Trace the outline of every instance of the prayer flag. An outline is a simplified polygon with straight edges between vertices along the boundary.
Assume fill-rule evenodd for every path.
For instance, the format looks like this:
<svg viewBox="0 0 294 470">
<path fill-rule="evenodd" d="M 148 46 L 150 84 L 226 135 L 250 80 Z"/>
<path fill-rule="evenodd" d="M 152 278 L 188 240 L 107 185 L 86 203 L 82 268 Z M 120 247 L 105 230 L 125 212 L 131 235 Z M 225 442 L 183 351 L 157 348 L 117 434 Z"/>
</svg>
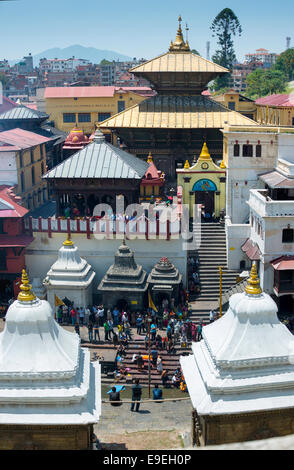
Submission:
<svg viewBox="0 0 294 470">
<path fill-rule="evenodd" d="M 153 302 L 150 291 L 148 289 L 148 294 L 149 308 L 153 309 L 156 312 L 158 312 L 157 308 L 156 308 L 154 303 Z"/>
<path fill-rule="evenodd" d="M 63 301 L 55 294 L 55 306 L 65 305 Z"/>
</svg>

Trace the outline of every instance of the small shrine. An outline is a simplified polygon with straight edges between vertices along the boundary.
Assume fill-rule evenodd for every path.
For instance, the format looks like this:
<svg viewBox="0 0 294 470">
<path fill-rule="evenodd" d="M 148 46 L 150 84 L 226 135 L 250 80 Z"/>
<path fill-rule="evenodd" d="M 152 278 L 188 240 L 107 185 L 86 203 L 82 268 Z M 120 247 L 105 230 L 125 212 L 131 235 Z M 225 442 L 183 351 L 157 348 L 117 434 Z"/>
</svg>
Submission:
<svg viewBox="0 0 294 470">
<path fill-rule="evenodd" d="M 90 450 L 94 439 L 93 427 L 98 421 L 101 414 L 101 367 L 98 361 L 90 362 L 90 350 L 80 347 L 80 338 L 76 333 L 72 333 L 59 326 L 53 318 L 51 305 L 46 301 L 38 299 L 32 291 L 27 274 L 23 269 L 20 290 L 17 300 L 12 303 L 7 311 L 4 331 L 0 333 L 0 450 Z"/>
<path fill-rule="evenodd" d="M 95 274 L 90 264 L 84 259 L 80 257 L 78 248 L 69 237 L 67 239 L 63 244 L 58 253 L 58 259 L 52 266 L 43 282 L 43 283 L 47 290 L 47 300 L 53 307 L 55 304 L 54 300 L 56 295 L 61 299 L 67 297 L 77 307 L 81 306 L 84 307 L 92 303 L 92 285 Z"/>
<path fill-rule="evenodd" d="M 271 297 L 262 291 L 254 263 L 244 292 L 232 295 L 229 302 L 229 309 L 221 318 L 203 328 L 203 340 L 192 344 L 192 355 L 181 357 L 180 362 L 194 410 L 193 415 L 194 421 L 193 434 L 195 445 L 214 445 L 235 442 L 242 442 L 281 436 L 292 434 L 294 425 L 294 337 L 285 325 L 280 322 L 277 316 L 277 306 Z"/>
<path fill-rule="evenodd" d="M 149 168 L 147 168 L 145 175 L 141 181 L 140 190 L 140 201 L 144 201 L 152 199 L 153 197 L 158 198 L 160 197 L 163 188 L 165 184 L 165 174 L 159 170 L 157 168 L 152 158 L 151 152 L 150 151 L 147 160 L 148 165 L 149 163 Z"/>
<path fill-rule="evenodd" d="M 221 211 L 225 209 L 226 191 L 226 167 L 222 160 L 219 167 L 212 159 L 205 142 L 198 160 L 194 159 L 191 166 L 187 159 L 183 169 L 177 169 L 177 184 L 183 188 L 183 203 L 189 205 L 190 217 L 193 217 L 193 209 L 195 204 L 201 204 L 203 208 L 203 212 L 215 217 L 220 218 Z"/>
<path fill-rule="evenodd" d="M 65 158 L 66 158 L 72 155 L 78 151 L 78 150 L 82 150 L 85 146 L 89 144 L 89 140 L 87 136 L 84 134 L 82 130 L 77 127 L 77 124 L 70 132 L 66 138 L 66 139 L 63 146 L 63 153 Z"/>
<path fill-rule="evenodd" d="M 143 309 L 145 305 L 148 287 L 147 274 L 135 261 L 133 252 L 125 243 L 124 239 L 122 244 L 118 249 L 115 255 L 115 263 L 110 267 L 100 283 L 98 287 L 98 291 L 101 295 L 104 308 L 112 308 L 116 306 L 119 308 L 128 308 L 130 311 Z"/>
<path fill-rule="evenodd" d="M 170 302 L 172 298 L 177 301 L 179 294 L 179 287 L 182 281 L 182 276 L 177 268 L 172 264 L 168 258 L 162 257 L 158 263 L 154 266 L 151 272 L 148 277 L 147 281 L 152 292 L 152 296 L 155 300 L 155 304 L 157 305 L 161 304 L 162 300 L 166 299 Z"/>
</svg>

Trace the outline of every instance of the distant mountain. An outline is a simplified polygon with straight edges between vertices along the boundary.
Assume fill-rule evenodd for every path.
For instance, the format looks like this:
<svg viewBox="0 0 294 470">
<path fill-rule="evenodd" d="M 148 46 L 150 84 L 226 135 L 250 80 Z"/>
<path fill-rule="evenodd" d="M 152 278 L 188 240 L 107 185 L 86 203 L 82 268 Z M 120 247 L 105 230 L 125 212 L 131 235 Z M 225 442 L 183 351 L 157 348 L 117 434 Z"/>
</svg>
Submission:
<svg viewBox="0 0 294 470">
<path fill-rule="evenodd" d="M 86 59 L 93 63 L 99 64 L 101 60 L 105 59 L 110 61 L 114 60 L 127 61 L 132 59 L 131 57 L 112 51 L 107 50 L 103 50 L 97 49 L 93 47 L 86 47 L 79 45 L 73 45 L 62 49 L 60 48 L 51 48 L 33 56 L 34 66 L 38 66 L 40 58 L 55 59 L 53 58 L 64 59 L 70 58 L 73 56 L 76 58 Z M 8 61 L 13 65 L 21 60 L 20 59 Z"/>
</svg>

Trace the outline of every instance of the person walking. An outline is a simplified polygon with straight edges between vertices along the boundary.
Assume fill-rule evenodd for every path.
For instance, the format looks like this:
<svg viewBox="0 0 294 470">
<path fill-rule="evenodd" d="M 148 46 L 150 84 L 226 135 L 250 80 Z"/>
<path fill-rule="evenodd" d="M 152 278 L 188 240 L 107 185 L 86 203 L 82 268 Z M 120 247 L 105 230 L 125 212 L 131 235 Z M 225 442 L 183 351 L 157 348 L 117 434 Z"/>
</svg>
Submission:
<svg viewBox="0 0 294 470">
<path fill-rule="evenodd" d="M 85 311 L 84 307 L 80 307 L 79 312 L 80 325 L 83 326 L 84 324 Z"/>
<path fill-rule="evenodd" d="M 95 317 L 95 322 L 93 327 L 94 335 L 94 342 L 97 342 L 97 337 L 99 342 L 100 340 L 99 323 L 97 319 Z"/>
<path fill-rule="evenodd" d="M 76 312 L 74 308 L 75 307 L 72 307 L 70 313 L 71 318 L 72 326 L 74 326 L 76 322 Z"/>
<path fill-rule="evenodd" d="M 201 321 L 197 326 L 197 341 L 200 341 L 202 338 L 202 330 L 203 326 Z"/>
<path fill-rule="evenodd" d="M 163 367 L 162 360 L 160 356 L 158 356 L 157 361 L 157 370 L 160 375 L 161 375 L 163 371 Z"/>
<path fill-rule="evenodd" d="M 99 322 L 99 326 L 103 326 L 104 322 L 104 309 L 102 305 L 101 304 L 98 308 L 97 315 L 98 313 Z"/>
<path fill-rule="evenodd" d="M 115 306 L 112 313 L 113 317 L 113 321 L 114 327 L 117 327 L 119 320 L 119 313 L 120 313 L 116 306 Z"/>
<path fill-rule="evenodd" d="M 143 319 L 141 314 L 138 315 L 140 316 L 138 316 L 136 321 L 137 329 L 137 334 L 140 335 L 141 335 L 141 334 Z"/>
<path fill-rule="evenodd" d="M 88 333 L 89 343 L 93 343 L 93 322 L 92 324 L 89 320 L 88 327 Z"/>
<path fill-rule="evenodd" d="M 105 341 L 109 341 L 109 326 L 107 321 L 105 321 L 103 325 L 104 329 L 104 333 L 105 335 L 104 339 Z"/>
<path fill-rule="evenodd" d="M 139 385 L 139 380 L 140 379 L 136 378 L 135 383 L 132 387 L 132 398 L 131 411 L 134 411 L 138 412 L 140 407 L 140 402 L 142 394 L 142 388 L 140 384 Z M 136 409 L 134 410 L 135 406 L 136 404 Z"/>
</svg>

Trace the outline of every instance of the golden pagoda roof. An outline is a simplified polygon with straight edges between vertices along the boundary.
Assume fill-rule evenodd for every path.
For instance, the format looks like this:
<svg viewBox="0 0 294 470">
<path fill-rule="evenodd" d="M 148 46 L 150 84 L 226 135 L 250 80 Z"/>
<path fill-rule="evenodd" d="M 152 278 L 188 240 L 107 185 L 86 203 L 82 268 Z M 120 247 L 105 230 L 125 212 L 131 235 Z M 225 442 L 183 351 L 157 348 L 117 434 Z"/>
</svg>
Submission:
<svg viewBox="0 0 294 470">
<path fill-rule="evenodd" d="M 221 129 L 226 125 L 239 126 L 258 126 L 256 122 L 235 111 L 230 110 L 222 105 L 202 95 L 189 96 L 179 95 L 157 95 L 142 102 L 100 123 L 99 127 L 104 128 L 153 128 L 172 129 L 213 128 Z"/>
</svg>

